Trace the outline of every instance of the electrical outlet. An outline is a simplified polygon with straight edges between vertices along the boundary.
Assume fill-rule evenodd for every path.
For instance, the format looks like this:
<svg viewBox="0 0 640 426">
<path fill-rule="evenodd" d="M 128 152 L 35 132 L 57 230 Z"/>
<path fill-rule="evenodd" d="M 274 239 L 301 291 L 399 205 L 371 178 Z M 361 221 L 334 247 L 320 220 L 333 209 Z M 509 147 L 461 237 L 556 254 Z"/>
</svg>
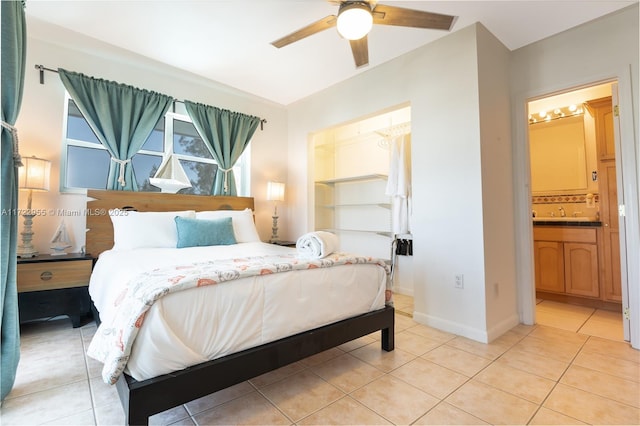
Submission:
<svg viewBox="0 0 640 426">
<path fill-rule="evenodd" d="M 463 274 L 456 274 L 455 277 L 455 285 L 454 283 L 455 288 L 463 289 L 464 287 L 464 278 Z"/>
</svg>

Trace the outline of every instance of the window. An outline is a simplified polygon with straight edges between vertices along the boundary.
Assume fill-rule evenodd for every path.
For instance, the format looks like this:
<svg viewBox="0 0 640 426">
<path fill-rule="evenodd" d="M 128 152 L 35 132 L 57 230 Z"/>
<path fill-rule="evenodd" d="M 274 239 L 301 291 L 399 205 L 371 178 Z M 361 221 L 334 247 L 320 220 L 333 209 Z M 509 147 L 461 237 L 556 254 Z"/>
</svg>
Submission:
<svg viewBox="0 0 640 426">
<path fill-rule="evenodd" d="M 169 112 L 156 125 L 153 131 L 141 148 L 132 158 L 131 163 L 139 191 L 159 192 L 160 188 L 151 185 L 149 179 L 153 177 L 164 159 L 172 154 L 178 158 L 186 174 L 191 181 L 192 187 L 180 190 L 179 193 L 207 195 L 211 193 L 214 178 L 218 166 L 209 149 L 200 137 L 185 110 L 183 113 Z M 61 173 L 61 190 L 68 192 L 89 188 L 106 189 L 110 162 L 110 155 L 99 141 L 73 100 L 67 95 L 64 127 L 66 132 L 64 137 Z M 249 149 L 247 149 L 233 168 L 238 195 L 249 195 Z M 175 106 L 185 108 L 181 103 Z"/>
</svg>

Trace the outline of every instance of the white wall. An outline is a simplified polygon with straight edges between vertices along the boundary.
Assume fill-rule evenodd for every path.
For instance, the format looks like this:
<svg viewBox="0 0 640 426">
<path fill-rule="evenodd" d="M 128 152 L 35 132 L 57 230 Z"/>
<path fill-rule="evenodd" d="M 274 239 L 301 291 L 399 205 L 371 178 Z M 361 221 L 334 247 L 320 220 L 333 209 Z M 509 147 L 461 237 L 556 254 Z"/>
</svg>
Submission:
<svg viewBox="0 0 640 426">
<path fill-rule="evenodd" d="M 478 25 L 474 25 L 447 37 L 425 49 L 415 67 L 411 67 L 413 88 L 412 111 L 421 112 L 415 115 L 413 154 L 414 200 L 414 286 L 415 308 L 414 318 L 435 327 L 481 341 L 487 341 L 485 305 L 482 301 L 485 297 L 484 276 L 482 191 L 477 49 L 476 33 Z M 464 274 L 464 289 L 453 288 L 455 274 Z"/>
<path fill-rule="evenodd" d="M 523 322 L 533 322 L 533 300 L 529 174 L 525 105 L 527 99 L 612 78 L 621 79 L 622 164 L 629 183 L 625 186 L 627 201 L 628 242 L 632 245 L 629 270 L 634 310 L 640 305 L 639 238 L 637 165 L 640 161 L 638 143 L 638 5 L 509 53 L 479 23 L 468 27 L 285 108 L 70 32 L 29 20 L 28 25 L 27 70 L 24 101 L 18 122 L 23 156 L 35 154 L 54 160 L 51 193 L 34 195 L 34 207 L 50 206 L 78 209 L 84 207 L 84 196 L 59 194 L 59 161 L 62 130 L 64 92 L 56 74 L 46 74 L 47 83 L 40 86 L 34 64 L 64 68 L 226 108 L 269 119 L 264 132 L 257 132 L 252 145 L 252 195 L 256 197 L 257 223 L 263 240 L 269 236 L 271 206 L 266 200 L 266 180 L 275 179 L 287 182 L 286 205 L 279 208 L 283 239 L 293 239 L 311 229 L 307 148 L 309 134 L 409 103 L 412 111 L 412 159 L 414 187 L 414 276 L 415 316 L 418 320 L 478 340 L 490 340 L 511 322 L 513 310 L 513 269 L 518 269 L 518 311 Z M 511 163 L 504 142 L 510 122 L 514 126 L 511 134 L 514 153 L 513 182 L 516 233 L 509 230 L 514 214 L 510 211 L 507 174 Z M 35 224 L 36 246 L 44 252 L 60 218 L 38 217 Z M 505 115 L 506 55 L 510 63 L 511 118 Z M 75 220 L 72 229 L 78 249 L 83 240 L 84 220 Z M 454 274 L 464 273 L 465 290 L 454 289 Z M 517 265 L 508 255 L 509 248 L 515 247 Z M 499 283 L 499 295 L 492 294 L 494 281 Z M 640 327 L 637 311 L 632 313 L 638 331 Z M 495 156 L 500 159 L 500 167 L 495 167 Z"/>
<path fill-rule="evenodd" d="M 516 272 L 515 267 L 514 205 L 513 198 L 511 133 L 510 118 L 509 69 L 509 50 L 496 39 L 489 31 L 480 26 L 478 30 L 478 57 L 480 108 L 480 121 L 483 207 L 485 270 L 485 302 L 489 341 L 518 324 Z"/>
<path fill-rule="evenodd" d="M 270 235 L 272 205 L 266 201 L 266 181 L 271 180 L 287 181 L 286 156 L 282 154 L 287 148 L 286 134 L 287 116 L 284 107 L 228 87 L 170 67 L 72 32 L 30 18 L 27 22 L 27 52 L 25 85 L 22 106 L 16 125 L 19 130 L 21 155 L 26 156 L 34 155 L 52 160 L 51 189 L 49 193 L 33 193 L 33 208 L 62 208 L 79 212 L 85 207 L 86 195 L 60 193 L 60 158 L 63 134 L 64 88 L 56 73 L 45 72 L 45 85 L 39 84 L 39 73 L 34 67 L 37 63 L 50 68 L 62 68 L 166 94 L 181 100 L 187 99 L 268 119 L 263 131 L 257 130 L 250 145 L 252 163 L 251 194 L 256 200 L 256 223 L 262 239 L 267 241 Z M 53 214 L 34 218 L 34 244 L 41 253 L 50 253 L 49 242 L 62 218 Z M 71 232 L 74 244 L 73 250 L 78 251 L 84 243 L 85 217 L 66 217 L 65 221 Z M 20 192 L 19 203 L 22 208 L 26 203 L 26 193 Z M 286 212 L 282 212 L 281 220 L 286 222 Z"/>
<path fill-rule="evenodd" d="M 514 185 L 516 197 L 517 260 L 519 291 L 519 311 L 523 322 L 532 324 L 534 317 L 533 301 L 534 297 L 530 208 L 529 165 L 529 151 L 526 133 L 527 127 L 526 104 L 529 99 L 612 79 L 619 79 L 621 136 L 622 150 L 618 155 L 625 178 L 624 193 L 627 215 L 627 221 L 628 275 L 632 321 L 632 342 L 635 347 L 640 347 L 640 256 L 640 227 L 638 195 L 640 180 L 637 166 L 640 162 L 640 150 L 638 145 L 639 65 L 639 49 L 638 3 L 625 9 L 512 52 L 510 77 L 512 99 L 514 150 Z"/>
<path fill-rule="evenodd" d="M 298 235 L 311 229 L 312 225 L 306 213 L 310 204 L 310 184 L 307 177 L 307 138 L 310 133 L 409 102 L 411 107 L 413 190 L 414 279 L 415 319 L 483 342 L 489 339 L 484 303 L 485 297 L 485 250 L 494 250 L 496 245 L 484 245 L 482 177 L 484 170 L 481 163 L 480 105 L 478 85 L 477 34 L 481 25 L 475 24 L 289 106 L 289 187 L 295 182 L 295 204 L 291 204 L 291 233 Z M 464 274 L 465 289 L 454 288 L 454 274 Z M 502 309 L 498 316 L 510 315 L 516 308 Z M 492 264 L 492 274 L 502 280 L 509 272 L 500 275 Z M 504 125 L 497 127 L 499 135 L 504 133 Z M 502 116 L 508 128 L 508 117 Z M 487 132 L 490 138 L 497 130 Z M 505 278 L 505 284 L 514 280 Z"/>
</svg>

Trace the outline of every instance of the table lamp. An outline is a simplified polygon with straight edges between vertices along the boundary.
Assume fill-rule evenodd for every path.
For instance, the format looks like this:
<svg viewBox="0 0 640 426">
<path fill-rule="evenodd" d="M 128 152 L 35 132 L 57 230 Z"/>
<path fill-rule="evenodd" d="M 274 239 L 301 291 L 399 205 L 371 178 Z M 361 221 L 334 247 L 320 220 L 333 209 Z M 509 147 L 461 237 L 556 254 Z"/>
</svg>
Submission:
<svg viewBox="0 0 640 426">
<path fill-rule="evenodd" d="M 284 201 L 284 197 L 285 185 L 284 183 L 269 181 L 267 188 L 267 201 L 274 201 L 274 213 L 272 217 L 273 221 L 272 228 L 272 234 L 270 242 L 278 242 L 278 225 L 277 202 L 280 201 Z"/>
<path fill-rule="evenodd" d="M 17 252 L 17 256 L 21 258 L 30 258 L 39 255 L 32 243 L 32 239 L 33 235 L 32 226 L 33 219 L 36 215 L 32 208 L 32 195 L 33 191 L 48 191 L 51 165 L 50 161 L 33 156 L 22 159 L 24 165 L 19 167 L 18 186 L 20 190 L 28 190 L 28 198 L 26 210 L 21 214 L 24 218 L 24 228 L 21 233 L 22 237 L 22 242 L 18 247 Z"/>
</svg>

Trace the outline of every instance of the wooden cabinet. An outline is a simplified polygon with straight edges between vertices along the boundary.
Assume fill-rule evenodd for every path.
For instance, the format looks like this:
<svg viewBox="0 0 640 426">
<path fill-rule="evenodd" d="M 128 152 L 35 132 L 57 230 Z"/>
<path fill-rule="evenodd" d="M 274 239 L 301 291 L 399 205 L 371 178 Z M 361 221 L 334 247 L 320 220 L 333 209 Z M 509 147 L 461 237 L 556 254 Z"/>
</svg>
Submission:
<svg viewBox="0 0 640 426">
<path fill-rule="evenodd" d="M 600 295 L 599 283 L 598 252 L 596 244 L 576 243 L 563 243 L 564 257 L 565 293 L 582 296 L 599 297 Z"/>
<path fill-rule="evenodd" d="M 539 290 L 561 293 L 565 292 L 565 283 L 564 260 L 563 243 L 552 241 L 534 241 L 535 272 L 535 277 L 536 289 Z"/>
<path fill-rule="evenodd" d="M 592 227 L 535 226 L 534 231 L 534 246 L 536 290 L 553 293 L 600 298 L 598 247 L 597 242 L 597 229 Z"/>
<path fill-rule="evenodd" d="M 599 160 L 608 159 L 615 159 L 615 149 L 614 126 L 612 100 L 611 96 L 589 101 L 586 104 L 590 110 L 595 120 L 596 134 L 596 143 Z"/>
<path fill-rule="evenodd" d="M 80 318 L 90 312 L 90 301 L 88 293 L 88 286 L 93 264 L 92 256 L 81 254 L 69 254 L 60 256 L 40 255 L 32 258 L 18 259 L 17 263 L 17 284 L 20 322 L 24 321 L 60 315 L 68 315 L 71 319 L 74 327 L 78 327 L 80 323 Z"/>
<path fill-rule="evenodd" d="M 600 215 L 603 226 L 602 250 L 603 288 L 604 293 L 607 300 L 620 302 L 622 300 L 621 283 L 620 251 L 619 232 L 619 224 L 617 195 L 616 178 L 616 169 L 615 160 L 601 160 L 599 167 L 600 186 L 601 188 L 600 195 L 601 199 L 600 206 Z"/>
<path fill-rule="evenodd" d="M 622 298 L 622 290 L 620 256 L 619 225 L 617 187 L 617 179 L 613 108 L 611 96 L 591 101 L 586 103 L 595 119 L 596 143 L 599 158 L 598 167 L 600 206 L 600 216 L 602 224 L 601 259 L 601 273 L 603 298 L 608 301 L 621 302 Z"/>
</svg>

